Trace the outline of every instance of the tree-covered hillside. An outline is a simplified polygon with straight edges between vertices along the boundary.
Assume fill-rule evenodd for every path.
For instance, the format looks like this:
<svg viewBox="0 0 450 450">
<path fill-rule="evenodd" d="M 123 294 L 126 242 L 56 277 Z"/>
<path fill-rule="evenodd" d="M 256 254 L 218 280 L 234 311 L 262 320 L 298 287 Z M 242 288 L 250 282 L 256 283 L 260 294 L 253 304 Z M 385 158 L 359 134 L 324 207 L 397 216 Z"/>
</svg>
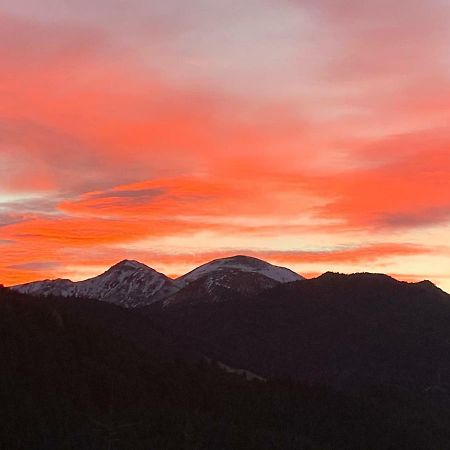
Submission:
<svg viewBox="0 0 450 450">
<path fill-rule="evenodd" d="M 353 394 L 338 393 L 326 387 L 300 385 L 286 380 L 248 381 L 242 377 L 230 374 L 199 359 L 194 349 L 184 358 L 165 334 L 155 330 L 139 315 L 104 303 L 54 298 L 30 298 L 2 289 L 0 293 L 0 446 L 1 450 L 64 449 L 236 450 L 363 449 L 450 449 L 450 415 L 428 399 L 398 390 L 377 389 Z"/>
</svg>

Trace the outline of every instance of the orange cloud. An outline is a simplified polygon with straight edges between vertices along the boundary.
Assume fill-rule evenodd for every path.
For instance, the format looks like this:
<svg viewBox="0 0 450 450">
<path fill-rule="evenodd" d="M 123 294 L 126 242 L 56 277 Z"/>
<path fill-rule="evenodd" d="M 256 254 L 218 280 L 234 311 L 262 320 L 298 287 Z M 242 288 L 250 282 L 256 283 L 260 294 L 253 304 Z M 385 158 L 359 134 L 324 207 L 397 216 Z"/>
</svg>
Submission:
<svg viewBox="0 0 450 450">
<path fill-rule="evenodd" d="M 187 233 L 198 228 L 200 224 L 173 220 L 130 220 L 122 219 L 118 220 L 108 219 L 66 217 L 55 217 L 35 216 L 21 222 L 4 226 L 2 230 L 2 237 L 13 240 L 18 240 L 25 245 L 29 242 L 51 243 L 61 245 L 68 245 L 78 247 L 107 244 L 132 242 L 147 237 L 163 236 L 180 233 Z"/>
<path fill-rule="evenodd" d="M 10 280 L 64 272 L 65 267 L 91 261 L 106 265 L 121 257 L 114 245 L 137 244 L 150 238 L 213 232 L 217 242 L 235 234 L 238 247 L 259 237 L 260 255 L 295 263 L 352 264 L 395 258 L 403 261 L 405 274 L 411 257 L 421 258 L 420 272 L 437 250 L 428 246 L 425 228 L 445 226 L 450 222 L 450 135 L 448 131 L 450 88 L 447 55 L 449 9 L 441 2 L 336 2 L 331 0 L 282 2 L 253 11 L 251 4 L 239 6 L 239 17 L 223 15 L 227 7 L 207 8 L 196 0 L 189 6 L 195 13 L 184 16 L 176 0 L 170 0 L 172 14 L 156 17 L 154 11 L 165 11 L 166 2 L 153 2 L 151 6 L 132 1 L 117 15 L 107 2 L 97 2 L 95 18 L 77 3 L 67 4 L 59 15 L 38 5 L 42 12 L 35 15 L 7 0 L 0 17 L 0 192 L 0 241 L 7 264 L 0 268 L 0 276 Z M 323 245 L 323 252 L 283 252 L 291 241 L 296 249 L 309 240 L 314 248 Z M 286 236 L 278 256 L 264 251 L 266 241 Z M 354 248 L 327 252 L 330 243 L 322 243 L 320 235 L 328 235 L 334 249 L 344 242 L 355 242 Z M 403 244 L 402 232 L 413 230 L 418 247 Z M 364 243 L 388 240 L 397 243 L 369 246 Z M 282 19 L 281 38 L 272 16 Z M 223 35 L 243 44 L 234 48 Z M 182 265 L 184 256 L 176 255 Z"/>
<path fill-rule="evenodd" d="M 172 263 L 197 265 L 205 263 L 213 259 L 231 256 L 231 254 L 243 254 L 267 260 L 279 264 L 283 264 L 287 266 L 291 264 L 311 264 L 334 263 L 345 263 L 349 264 L 363 262 L 385 261 L 398 256 L 407 256 L 428 254 L 437 250 L 416 245 L 396 243 L 382 243 L 337 249 L 310 251 L 271 251 L 242 249 L 230 251 L 226 250 L 196 253 L 185 253 L 169 254 L 155 253 L 147 254 L 143 253 L 139 256 L 146 260 L 150 259 L 159 263 Z"/>
<path fill-rule="evenodd" d="M 399 136 L 391 140 L 372 144 L 382 162 L 377 166 L 332 176 L 311 183 L 311 187 L 330 197 L 330 202 L 320 210 L 320 215 L 345 218 L 349 226 L 376 228 L 414 227 L 427 224 L 444 223 L 450 220 L 450 181 L 448 175 L 450 168 L 450 154 L 447 149 L 450 144 L 450 136 L 435 140 L 437 135 L 430 138 L 429 134 Z"/>
</svg>

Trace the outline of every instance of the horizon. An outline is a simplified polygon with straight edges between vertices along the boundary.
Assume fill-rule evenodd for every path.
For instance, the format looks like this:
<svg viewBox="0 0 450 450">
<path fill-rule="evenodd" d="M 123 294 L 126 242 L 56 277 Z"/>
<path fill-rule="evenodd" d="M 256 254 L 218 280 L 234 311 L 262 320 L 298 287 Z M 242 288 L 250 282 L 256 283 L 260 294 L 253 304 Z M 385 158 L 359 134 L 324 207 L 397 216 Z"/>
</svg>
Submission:
<svg viewBox="0 0 450 450">
<path fill-rule="evenodd" d="M 129 259 L 124 259 L 116 262 L 112 265 L 101 270 L 103 271 L 88 278 L 72 279 L 65 279 L 72 282 L 88 281 L 93 278 L 96 278 L 103 275 L 111 269 L 123 263 L 135 263 L 142 265 L 163 275 L 174 281 L 187 275 L 197 269 L 209 263 L 224 259 L 230 259 L 238 257 L 253 258 L 271 264 L 270 261 L 265 261 L 250 255 L 240 254 L 233 254 L 201 263 L 198 265 L 181 274 L 167 274 L 148 264 L 140 261 Z M 390 277 L 397 281 L 406 283 L 415 284 L 423 282 L 430 282 L 435 286 L 445 291 L 445 290 L 431 280 L 425 279 L 400 279 L 393 274 L 378 272 L 350 272 L 346 273 L 340 272 L 328 271 L 317 273 L 304 274 L 293 271 L 302 277 L 306 280 L 311 280 L 329 274 L 348 276 L 357 275 L 380 275 Z M 42 282 L 45 281 L 56 281 L 62 278 L 44 278 L 46 279 L 34 280 L 23 284 Z M 289 266 L 273 266 L 285 269 L 292 270 Z M 3 286 L 9 288 L 17 287 L 18 285 Z"/>
<path fill-rule="evenodd" d="M 209 0 L 96 1 L 76 0 L 4 0 L 0 8 L 0 175 L 0 283 L 8 286 L 49 278 L 66 278 L 77 281 L 98 275 L 123 257 L 140 261 L 169 276 L 184 274 L 201 264 L 231 254 L 247 254 L 290 269 L 308 278 L 328 271 L 340 273 L 384 273 L 402 281 L 429 280 L 450 293 L 450 57 L 450 3 L 439 0 L 336 2 L 328 0 L 231 0 L 223 4 Z"/>
</svg>

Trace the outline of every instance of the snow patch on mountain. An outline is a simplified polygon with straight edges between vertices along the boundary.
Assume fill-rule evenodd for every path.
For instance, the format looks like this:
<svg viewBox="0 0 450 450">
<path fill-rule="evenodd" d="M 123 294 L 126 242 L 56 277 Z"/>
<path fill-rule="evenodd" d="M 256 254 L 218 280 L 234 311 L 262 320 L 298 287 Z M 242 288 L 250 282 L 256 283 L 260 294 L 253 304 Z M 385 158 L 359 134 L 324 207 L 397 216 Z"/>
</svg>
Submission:
<svg viewBox="0 0 450 450">
<path fill-rule="evenodd" d="M 113 266 L 101 275 L 83 281 L 75 282 L 66 279 L 46 280 L 16 286 L 11 288 L 24 294 L 35 295 L 69 297 L 95 299 L 111 303 L 128 308 L 143 307 L 162 300 L 167 304 L 174 304 L 185 301 L 202 299 L 210 301 L 224 301 L 237 294 L 247 296 L 252 295 L 279 284 L 304 279 L 299 275 L 286 268 L 276 266 L 256 258 L 241 255 L 215 260 L 201 266 L 176 280 L 171 279 L 140 262 L 131 260 L 125 260 Z"/>
<path fill-rule="evenodd" d="M 175 280 L 178 286 L 183 287 L 213 272 L 226 272 L 232 270 L 237 270 L 243 272 L 258 273 L 281 283 L 285 283 L 304 279 L 303 277 L 289 269 L 282 267 L 273 265 L 257 258 L 240 255 L 214 260 L 203 265 Z"/>
<path fill-rule="evenodd" d="M 71 297 L 95 299 L 119 305 L 124 307 L 131 308 L 146 306 L 173 294 L 179 289 L 171 279 L 149 267 L 136 261 L 125 260 L 112 267 L 102 274 L 90 279 L 78 282 L 73 282 L 69 280 L 48 280 L 30 283 L 11 288 L 23 294 L 35 295 Z"/>
</svg>

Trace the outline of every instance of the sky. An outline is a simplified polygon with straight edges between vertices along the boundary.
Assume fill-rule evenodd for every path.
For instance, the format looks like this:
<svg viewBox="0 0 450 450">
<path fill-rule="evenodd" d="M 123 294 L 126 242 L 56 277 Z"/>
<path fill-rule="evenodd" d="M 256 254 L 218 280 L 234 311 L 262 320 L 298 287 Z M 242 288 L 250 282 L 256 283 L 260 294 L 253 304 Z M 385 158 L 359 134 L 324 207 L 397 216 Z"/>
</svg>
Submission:
<svg viewBox="0 0 450 450">
<path fill-rule="evenodd" d="M 45 278 L 83 279 L 98 274 L 121 259 L 135 259 L 171 276 L 180 275 L 212 258 L 246 253 L 288 267 L 310 278 L 326 271 L 346 272 L 384 272 L 406 281 L 428 279 L 450 292 L 450 2 L 446 0 L 345 0 L 83 0 L 2 0 L 0 11 L 0 283 L 9 285 Z"/>
</svg>

